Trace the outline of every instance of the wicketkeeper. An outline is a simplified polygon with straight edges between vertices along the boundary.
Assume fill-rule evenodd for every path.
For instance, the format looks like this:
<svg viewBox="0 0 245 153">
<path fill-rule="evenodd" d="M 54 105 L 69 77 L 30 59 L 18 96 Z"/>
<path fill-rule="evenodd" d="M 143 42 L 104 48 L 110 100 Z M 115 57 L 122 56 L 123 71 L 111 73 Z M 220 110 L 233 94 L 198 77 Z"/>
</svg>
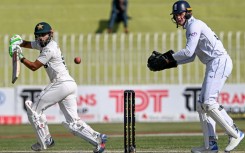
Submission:
<svg viewBox="0 0 245 153">
<path fill-rule="evenodd" d="M 172 9 L 172 13 L 171 13 L 173 22 L 177 25 L 177 29 L 180 26 L 186 29 L 186 38 L 187 42 L 185 48 L 175 52 L 171 50 L 163 54 L 153 50 L 153 54 L 149 57 L 147 66 L 152 71 L 160 71 L 166 69 L 177 67 L 177 65 L 193 62 L 196 56 L 199 58 L 202 63 L 206 65 L 206 70 L 198 103 L 197 104 L 197 110 L 200 120 L 204 138 L 204 145 L 200 147 L 191 148 L 191 152 L 196 153 L 202 153 L 207 152 L 211 153 L 218 152 L 217 137 L 215 129 L 215 124 L 218 123 L 225 131 L 229 138 L 229 142 L 225 149 L 226 153 L 237 147 L 244 137 L 244 133 L 237 128 L 232 119 L 225 110 L 216 100 L 226 80 L 231 73 L 232 69 L 232 61 L 222 43 L 215 33 L 202 21 L 193 17 L 192 13 L 192 9 L 187 1 L 181 0 L 174 3 Z"/>
<path fill-rule="evenodd" d="M 51 147 L 55 145 L 53 138 L 52 138 L 48 128 L 47 121 L 44 111 L 48 108 L 57 103 L 64 115 L 66 120 L 63 124 L 70 132 L 92 144 L 96 148 L 92 151 L 95 153 L 102 153 L 105 149 L 105 144 L 107 139 L 106 135 L 93 130 L 90 126 L 80 119 L 77 113 L 77 103 L 76 99 L 77 95 L 77 85 L 73 78 L 70 76 L 66 65 L 60 49 L 57 43 L 52 39 L 53 35 L 53 31 L 51 27 L 47 22 L 41 22 L 36 25 L 34 30 L 35 40 L 33 41 L 28 41 L 24 40 L 18 35 L 14 35 L 10 40 L 9 53 L 12 58 L 13 52 L 18 51 L 18 56 L 21 62 L 28 68 L 33 71 L 35 71 L 42 67 L 44 67 L 50 79 L 50 83 L 40 94 L 37 101 L 33 102 L 29 100 L 25 101 L 25 106 L 26 104 L 28 118 L 35 131 L 37 138 L 37 142 L 31 146 L 31 150 L 38 151 L 44 150 Z M 21 47 L 39 50 L 40 54 L 36 60 L 32 62 L 25 58 L 21 50 L 15 49 Z"/>
</svg>

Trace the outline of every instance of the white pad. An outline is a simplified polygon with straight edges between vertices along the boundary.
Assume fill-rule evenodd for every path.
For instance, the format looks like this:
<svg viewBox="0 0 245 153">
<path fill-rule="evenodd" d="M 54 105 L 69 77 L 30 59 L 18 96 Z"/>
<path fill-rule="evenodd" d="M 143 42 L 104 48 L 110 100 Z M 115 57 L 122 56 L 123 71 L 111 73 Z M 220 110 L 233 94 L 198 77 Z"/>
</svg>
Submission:
<svg viewBox="0 0 245 153">
<path fill-rule="evenodd" d="M 97 146 L 98 144 L 98 139 L 97 141 L 98 135 L 97 137 L 97 132 L 93 132 L 93 130 L 91 130 L 91 129 L 86 123 L 82 122 L 83 123 L 75 122 L 77 123 L 73 122 L 73 123 L 62 122 L 62 123 L 64 126 L 66 128 L 74 135 L 79 137 L 87 141 L 94 146 Z"/>
<path fill-rule="evenodd" d="M 47 122 L 45 114 L 38 114 L 34 111 L 32 110 L 31 105 L 32 107 L 32 102 L 30 101 L 26 101 L 25 104 L 26 105 L 28 118 L 36 133 L 36 134 L 38 141 L 43 149 L 47 149 L 47 145 L 46 145 L 45 141 L 51 137 L 50 134 L 47 124 Z"/>
<path fill-rule="evenodd" d="M 224 119 L 222 116 L 222 115 L 219 109 L 217 108 L 213 108 L 206 110 L 209 116 L 214 120 L 225 130 L 227 134 L 235 138 L 238 138 L 238 134 L 236 130 L 229 125 Z"/>
</svg>

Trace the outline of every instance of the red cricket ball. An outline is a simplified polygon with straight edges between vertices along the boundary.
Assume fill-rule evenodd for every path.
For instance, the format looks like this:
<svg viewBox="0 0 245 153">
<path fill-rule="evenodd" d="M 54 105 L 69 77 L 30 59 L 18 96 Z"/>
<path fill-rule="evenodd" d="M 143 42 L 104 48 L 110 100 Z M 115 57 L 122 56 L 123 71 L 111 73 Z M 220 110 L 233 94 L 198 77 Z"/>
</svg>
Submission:
<svg viewBox="0 0 245 153">
<path fill-rule="evenodd" d="M 80 64 L 81 62 L 81 58 L 80 57 L 76 57 L 75 56 L 74 61 L 76 64 Z"/>
</svg>

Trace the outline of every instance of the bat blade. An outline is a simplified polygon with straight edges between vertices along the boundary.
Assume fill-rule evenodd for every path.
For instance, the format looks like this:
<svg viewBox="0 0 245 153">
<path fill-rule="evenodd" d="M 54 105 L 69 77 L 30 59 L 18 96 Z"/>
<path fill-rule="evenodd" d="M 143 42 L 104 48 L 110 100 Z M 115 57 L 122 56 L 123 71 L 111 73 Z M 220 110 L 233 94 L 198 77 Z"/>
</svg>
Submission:
<svg viewBox="0 0 245 153">
<path fill-rule="evenodd" d="M 13 54 L 12 59 L 12 64 L 13 68 L 12 73 L 12 84 L 14 84 L 18 78 L 18 77 L 20 73 L 20 62 L 17 54 L 18 54 L 16 50 Z"/>
</svg>

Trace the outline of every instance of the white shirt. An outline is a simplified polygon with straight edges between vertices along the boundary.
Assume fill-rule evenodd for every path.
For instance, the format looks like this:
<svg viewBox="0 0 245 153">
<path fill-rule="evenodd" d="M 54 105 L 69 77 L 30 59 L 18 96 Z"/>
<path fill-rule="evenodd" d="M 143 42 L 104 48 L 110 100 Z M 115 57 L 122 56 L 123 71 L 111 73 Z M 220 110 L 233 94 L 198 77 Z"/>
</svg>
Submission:
<svg viewBox="0 0 245 153">
<path fill-rule="evenodd" d="M 70 76 L 65 63 L 64 58 L 57 43 L 53 40 L 51 40 L 45 47 L 41 47 L 36 41 L 32 41 L 31 44 L 32 48 L 35 49 L 40 50 L 40 54 L 37 60 L 44 64 L 44 67 L 48 75 L 51 82 L 58 81 L 75 80 Z"/>
<path fill-rule="evenodd" d="M 189 18 L 184 26 L 186 30 L 186 37 L 187 41 L 186 46 L 184 49 L 182 49 L 174 54 L 173 55 L 174 59 L 176 60 L 178 64 L 182 64 L 186 63 L 191 62 L 195 59 L 195 56 L 198 56 L 201 62 L 205 64 L 219 56 L 227 54 L 227 53 L 222 43 L 217 36 L 203 21 L 196 19 L 192 16 L 190 19 Z"/>
</svg>

